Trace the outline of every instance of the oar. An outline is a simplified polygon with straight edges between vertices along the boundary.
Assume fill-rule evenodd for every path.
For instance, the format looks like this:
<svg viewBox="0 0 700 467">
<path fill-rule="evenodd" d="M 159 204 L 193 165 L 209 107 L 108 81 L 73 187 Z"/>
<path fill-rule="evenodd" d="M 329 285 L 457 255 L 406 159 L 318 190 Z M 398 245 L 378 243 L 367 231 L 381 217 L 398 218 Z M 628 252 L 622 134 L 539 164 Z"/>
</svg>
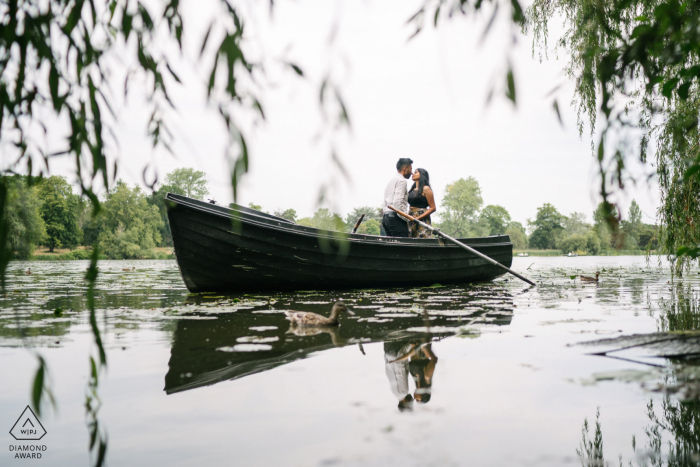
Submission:
<svg viewBox="0 0 700 467">
<path fill-rule="evenodd" d="M 511 274 L 531 285 L 535 286 L 536 284 L 523 276 L 499 263 L 491 258 L 464 244 L 454 238 L 431 226 L 405 213 L 396 209 L 392 206 L 388 206 L 389 209 L 406 218 L 416 222 L 420 225 L 443 238 L 452 242 L 456 245 L 472 253 L 494 265 L 502 268 Z"/>
<path fill-rule="evenodd" d="M 363 220 L 365 216 L 363 213 L 355 225 L 352 231 L 353 234 L 356 233 L 356 232 Z"/>
</svg>

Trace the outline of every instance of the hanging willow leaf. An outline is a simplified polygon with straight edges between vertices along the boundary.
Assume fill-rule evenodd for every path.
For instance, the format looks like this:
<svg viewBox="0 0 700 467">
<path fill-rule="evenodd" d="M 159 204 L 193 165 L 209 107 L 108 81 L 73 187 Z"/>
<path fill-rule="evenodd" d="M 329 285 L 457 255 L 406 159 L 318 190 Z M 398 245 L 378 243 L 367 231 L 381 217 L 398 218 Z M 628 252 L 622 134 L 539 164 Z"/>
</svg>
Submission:
<svg viewBox="0 0 700 467">
<path fill-rule="evenodd" d="M 36 372 L 32 388 L 32 406 L 38 416 L 41 416 L 41 402 L 44 386 L 44 382 L 45 368 L 43 358 L 39 357 L 39 367 Z"/>
<path fill-rule="evenodd" d="M 557 116 L 559 122 L 562 127 L 564 126 L 563 120 L 561 115 L 558 103 L 559 102 L 555 99 L 553 103 L 553 108 Z"/>
<path fill-rule="evenodd" d="M 304 75 L 303 71 L 298 66 L 293 63 L 289 62 L 287 62 L 287 65 L 293 69 L 298 75 L 303 77 Z"/>
<path fill-rule="evenodd" d="M 514 78 L 513 73 L 511 68 L 509 66 L 506 78 L 506 97 L 510 100 L 516 105 L 516 92 Z"/>
</svg>

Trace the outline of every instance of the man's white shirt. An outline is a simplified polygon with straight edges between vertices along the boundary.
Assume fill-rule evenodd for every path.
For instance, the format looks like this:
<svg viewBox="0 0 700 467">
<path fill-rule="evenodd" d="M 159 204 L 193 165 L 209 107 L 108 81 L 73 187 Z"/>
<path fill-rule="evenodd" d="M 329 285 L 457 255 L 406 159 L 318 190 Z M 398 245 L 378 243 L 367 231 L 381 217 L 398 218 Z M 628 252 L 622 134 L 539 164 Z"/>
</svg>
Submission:
<svg viewBox="0 0 700 467">
<path fill-rule="evenodd" d="M 401 211 L 406 213 L 408 212 L 407 189 L 407 181 L 402 174 L 397 172 L 385 188 L 383 207 L 383 214 L 389 214 L 394 212 L 387 207 L 392 206 Z M 397 216 L 402 220 L 406 221 L 402 216 Z"/>
</svg>

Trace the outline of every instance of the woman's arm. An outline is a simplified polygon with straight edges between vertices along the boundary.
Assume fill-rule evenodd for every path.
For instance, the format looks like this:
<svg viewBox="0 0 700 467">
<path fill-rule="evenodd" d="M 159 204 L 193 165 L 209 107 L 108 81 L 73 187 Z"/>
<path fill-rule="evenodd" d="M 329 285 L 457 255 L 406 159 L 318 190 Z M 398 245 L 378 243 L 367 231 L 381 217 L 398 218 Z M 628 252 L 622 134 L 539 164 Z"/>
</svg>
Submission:
<svg viewBox="0 0 700 467">
<path fill-rule="evenodd" d="M 436 206 L 433 193 L 431 188 L 427 186 L 423 188 L 423 192 L 428 202 L 429 206 L 427 210 L 421 215 L 415 218 L 421 220 L 429 216 L 436 211 Z"/>
</svg>

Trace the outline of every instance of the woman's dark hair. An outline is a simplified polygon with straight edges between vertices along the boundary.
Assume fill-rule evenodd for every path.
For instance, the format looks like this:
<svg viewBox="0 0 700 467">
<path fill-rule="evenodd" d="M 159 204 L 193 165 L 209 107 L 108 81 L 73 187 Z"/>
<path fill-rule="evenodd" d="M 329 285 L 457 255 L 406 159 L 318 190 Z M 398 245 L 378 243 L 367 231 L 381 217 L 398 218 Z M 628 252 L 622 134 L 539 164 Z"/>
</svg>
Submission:
<svg viewBox="0 0 700 467">
<path fill-rule="evenodd" d="M 409 191 L 416 189 L 416 183 L 418 186 L 418 194 L 422 194 L 425 186 L 431 187 L 429 180 L 429 174 L 425 169 L 419 168 L 416 170 L 420 173 L 420 177 L 417 183 L 415 181 L 413 187 Z"/>
<path fill-rule="evenodd" d="M 413 359 L 409 364 L 409 371 L 414 378 L 416 384 L 415 399 L 418 402 L 424 404 L 429 402 L 431 398 L 432 380 L 429 384 L 425 376 L 425 371 L 429 361 L 421 358 L 422 359 Z"/>
</svg>

